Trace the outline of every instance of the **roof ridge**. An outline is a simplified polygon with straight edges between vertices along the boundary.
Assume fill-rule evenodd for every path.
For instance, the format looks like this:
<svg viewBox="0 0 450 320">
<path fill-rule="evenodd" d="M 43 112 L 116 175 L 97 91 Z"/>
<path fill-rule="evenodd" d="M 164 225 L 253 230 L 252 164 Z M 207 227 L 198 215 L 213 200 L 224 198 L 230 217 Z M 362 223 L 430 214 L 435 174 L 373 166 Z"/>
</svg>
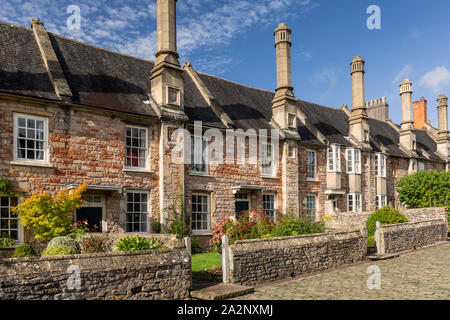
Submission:
<svg viewBox="0 0 450 320">
<path fill-rule="evenodd" d="M 265 89 L 258 88 L 243 84 L 230 80 L 209 74 L 203 72 L 195 71 L 199 74 L 205 75 L 210 77 L 225 81 L 230 83 L 244 87 L 261 91 L 263 91 L 274 94 L 276 92 Z"/>
<path fill-rule="evenodd" d="M 345 112 L 340 108 L 337 108 L 326 106 L 313 102 L 297 98 L 298 100 L 309 104 L 313 104 L 317 106 L 321 107 L 335 111 Z"/>
<path fill-rule="evenodd" d="M 154 64 L 154 61 L 141 58 L 137 57 L 127 54 L 109 49 L 104 48 L 99 46 L 87 43 L 77 40 L 51 32 L 47 33 L 51 35 L 63 39 L 74 42 L 78 44 L 90 47 L 96 49 L 119 55 L 130 58 L 146 62 L 149 62 Z"/>
<path fill-rule="evenodd" d="M 8 22 L 0 21 L 0 24 L 7 25 L 7 26 L 21 29 L 28 31 L 31 31 L 31 28 L 29 28 L 22 26 L 14 24 Z"/>
</svg>

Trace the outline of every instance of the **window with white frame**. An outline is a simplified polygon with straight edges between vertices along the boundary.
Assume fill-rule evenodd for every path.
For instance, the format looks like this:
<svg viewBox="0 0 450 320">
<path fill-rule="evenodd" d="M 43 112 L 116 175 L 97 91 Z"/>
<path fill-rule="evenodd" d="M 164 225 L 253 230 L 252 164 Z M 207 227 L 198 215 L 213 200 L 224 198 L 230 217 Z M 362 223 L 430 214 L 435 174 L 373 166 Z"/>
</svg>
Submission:
<svg viewBox="0 0 450 320">
<path fill-rule="evenodd" d="M 146 192 L 130 191 L 132 192 L 127 192 L 127 200 L 126 223 L 126 233 L 144 233 L 148 232 L 148 193 Z"/>
<path fill-rule="evenodd" d="M 327 157 L 327 168 L 328 172 L 339 172 L 341 171 L 340 158 L 340 146 L 336 145 L 332 145 L 328 148 Z"/>
<path fill-rule="evenodd" d="M 14 160 L 35 162 L 39 162 L 43 163 L 48 162 L 48 118 L 39 116 L 20 114 L 14 114 Z"/>
<path fill-rule="evenodd" d="M 261 154 L 262 160 L 261 158 L 262 164 L 262 175 L 268 177 L 272 177 L 274 174 L 274 162 L 273 145 L 270 143 L 262 143 L 261 145 L 262 151 L 261 149 Z"/>
<path fill-rule="evenodd" d="M 23 242 L 21 228 L 19 222 L 19 217 L 14 213 L 12 209 L 16 207 L 18 203 L 18 197 L 0 197 L 0 236 L 7 236 L 19 242 Z"/>
<path fill-rule="evenodd" d="M 210 211 L 209 194 L 192 194 L 192 230 L 195 234 L 195 232 L 210 232 Z"/>
<path fill-rule="evenodd" d="M 315 180 L 316 178 L 316 152 L 311 150 L 307 150 L 306 168 L 307 174 L 307 179 L 311 180 Z"/>
<path fill-rule="evenodd" d="M 376 198 L 376 208 L 379 209 L 384 207 L 387 206 L 387 196 L 385 195 L 377 195 Z"/>
<path fill-rule="evenodd" d="M 126 168 L 139 169 L 147 169 L 148 141 L 148 134 L 146 128 L 132 127 L 128 126 L 125 128 L 126 146 L 126 162 L 125 164 Z"/>
<path fill-rule="evenodd" d="M 347 197 L 347 211 L 350 212 L 361 212 L 362 210 L 361 194 L 357 193 L 353 193 L 355 194 L 348 194 Z"/>
<path fill-rule="evenodd" d="M 206 138 L 198 136 L 191 136 L 191 173 L 206 174 L 208 173 L 208 154 L 207 150 L 208 144 Z"/>
<path fill-rule="evenodd" d="M 386 156 L 382 154 L 376 154 L 375 159 L 375 172 L 377 177 L 381 177 L 385 178 L 386 176 Z"/>
<path fill-rule="evenodd" d="M 347 174 L 348 173 L 362 174 L 361 173 L 361 150 L 359 149 L 351 148 L 346 150 Z"/>
<path fill-rule="evenodd" d="M 274 219 L 276 218 L 275 203 L 275 194 L 263 194 L 263 209 L 264 213 L 268 215 Z"/>
<path fill-rule="evenodd" d="M 315 221 L 316 219 L 316 196 L 314 195 L 308 195 L 306 199 L 306 205 L 307 213 L 311 221 Z"/>
<path fill-rule="evenodd" d="M 425 163 L 421 161 L 419 161 L 418 164 L 418 171 L 426 170 L 425 169 Z"/>
</svg>

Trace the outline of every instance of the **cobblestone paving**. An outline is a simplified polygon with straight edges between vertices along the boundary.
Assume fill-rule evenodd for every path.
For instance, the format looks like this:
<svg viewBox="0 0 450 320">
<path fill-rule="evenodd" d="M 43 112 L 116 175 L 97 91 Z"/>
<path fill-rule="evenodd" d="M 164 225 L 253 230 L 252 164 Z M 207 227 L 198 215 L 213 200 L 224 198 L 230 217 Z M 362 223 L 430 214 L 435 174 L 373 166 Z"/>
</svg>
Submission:
<svg viewBox="0 0 450 320">
<path fill-rule="evenodd" d="M 434 299 L 443 300 L 450 300 L 450 243 L 432 248 L 424 249 L 409 253 L 393 259 L 381 261 L 373 261 L 325 273 L 318 274 L 308 277 L 288 281 L 257 288 L 255 293 L 238 298 L 240 300 L 345 300 L 426 300 Z M 378 266 L 381 271 L 381 290 L 368 290 L 367 281 L 370 276 L 367 272 L 368 267 L 373 265 Z"/>
</svg>

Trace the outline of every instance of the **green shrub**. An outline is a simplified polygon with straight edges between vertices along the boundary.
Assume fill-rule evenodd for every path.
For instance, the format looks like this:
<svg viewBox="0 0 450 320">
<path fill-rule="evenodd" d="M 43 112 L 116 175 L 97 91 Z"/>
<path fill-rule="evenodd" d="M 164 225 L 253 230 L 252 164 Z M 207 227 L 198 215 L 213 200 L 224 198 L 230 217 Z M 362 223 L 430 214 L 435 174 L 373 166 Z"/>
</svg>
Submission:
<svg viewBox="0 0 450 320">
<path fill-rule="evenodd" d="M 46 256 L 57 256 L 72 255 L 78 253 L 73 248 L 65 246 L 56 246 L 54 247 L 45 249 L 42 253 L 41 256 L 45 257 Z"/>
<path fill-rule="evenodd" d="M 203 248 L 198 241 L 195 236 L 191 235 L 190 234 L 191 244 L 191 251 L 193 254 L 197 254 L 202 253 L 204 249 Z"/>
<path fill-rule="evenodd" d="M 10 235 L 1 235 L 0 238 L 0 248 L 4 248 L 13 246 L 15 244 L 15 240 L 10 237 L 8 236 Z"/>
<path fill-rule="evenodd" d="M 47 248 L 49 249 L 54 247 L 61 246 L 69 247 L 77 251 L 77 246 L 75 241 L 73 238 L 66 236 L 62 237 L 56 237 L 54 238 L 48 243 Z"/>
<path fill-rule="evenodd" d="M 81 241 L 81 252 L 84 253 L 89 254 L 100 253 L 105 252 L 104 243 L 105 239 L 101 238 L 89 237 L 90 238 L 86 238 Z"/>
<path fill-rule="evenodd" d="M 117 245 L 114 251 L 130 251 L 151 250 L 167 248 L 159 239 L 155 239 L 153 238 L 149 240 L 138 235 L 134 236 L 130 236 L 122 238 Z"/>
<path fill-rule="evenodd" d="M 36 255 L 34 250 L 33 247 L 27 244 L 23 244 L 19 246 L 15 249 L 15 250 L 12 257 L 15 258 L 33 257 Z"/>
<path fill-rule="evenodd" d="M 325 226 L 323 222 L 313 222 L 307 218 L 296 219 L 294 218 L 282 218 L 275 226 L 272 233 L 273 237 L 294 236 L 308 234 L 325 233 Z"/>
<path fill-rule="evenodd" d="M 389 207 L 390 206 L 386 206 L 376 211 L 370 215 L 366 222 L 367 229 L 368 233 L 368 246 L 371 247 L 375 246 L 374 236 L 376 229 L 376 221 L 380 221 L 381 225 L 390 225 L 395 224 L 404 223 L 408 222 L 407 217 L 399 212 L 399 211 Z"/>
<path fill-rule="evenodd" d="M 450 208 L 450 172 L 446 171 L 438 172 L 434 170 L 423 171 L 423 170 L 416 173 L 408 175 L 400 179 L 397 184 L 397 190 L 399 194 L 399 199 L 401 203 L 405 203 L 410 208 L 444 207 Z"/>
</svg>

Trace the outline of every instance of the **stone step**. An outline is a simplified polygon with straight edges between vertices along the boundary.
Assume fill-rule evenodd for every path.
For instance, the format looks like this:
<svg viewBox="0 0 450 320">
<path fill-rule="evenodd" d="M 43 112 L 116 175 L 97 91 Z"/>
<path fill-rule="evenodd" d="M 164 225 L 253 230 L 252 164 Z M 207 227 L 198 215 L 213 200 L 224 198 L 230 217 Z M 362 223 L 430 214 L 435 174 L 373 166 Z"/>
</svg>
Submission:
<svg viewBox="0 0 450 320">
<path fill-rule="evenodd" d="M 233 284 L 219 284 L 213 285 L 208 287 L 196 290 L 191 291 L 191 298 L 199 300 L 223 300 L 237 297 L 249 294 L 254 292 L 254 288 L 250 287 Z"/>
<path fill-rule="evenodd" d="M 400 256 L 399 252 L 394 254 L 377 254 L 369 256 L 366 257 L 369 259 L 375 261 L 381 260 L 385 260 L 395 258 Z"/>
</svg>

